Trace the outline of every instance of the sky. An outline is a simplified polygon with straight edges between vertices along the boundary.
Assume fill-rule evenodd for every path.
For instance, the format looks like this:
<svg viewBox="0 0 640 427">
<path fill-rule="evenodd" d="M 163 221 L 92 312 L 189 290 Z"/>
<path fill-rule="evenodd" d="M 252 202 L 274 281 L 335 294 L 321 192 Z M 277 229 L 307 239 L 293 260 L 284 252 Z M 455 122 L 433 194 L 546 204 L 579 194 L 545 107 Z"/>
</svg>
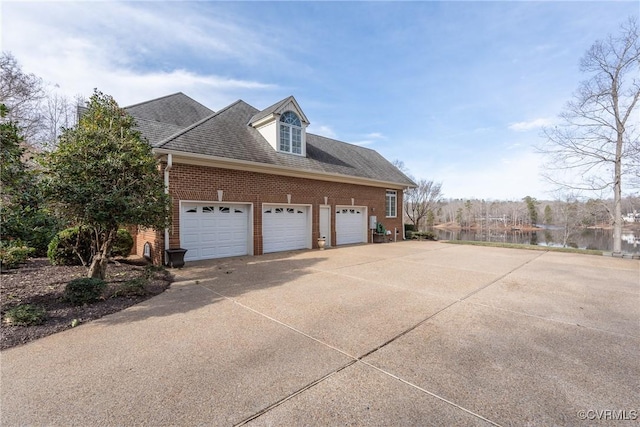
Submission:
<svg viewBox="0 0 640 427">
<path fill-rule="evenodd" d="M 517 200 L 527 195 L 541 199 L 551 199 L 551 186 L 540 177 L 543 158 L 534 148 L 543 142 L 541 126 L 552 126 L 585 75 L 580 72 L 579 60 L 594 42 L 616 32 L 624 20 L 640 14 L 638 1 L 552 1 L 292 2 L 142 1 L 128 2 L 4 1 L 0 2 L 1 49 L 12 53 L 26 73 L 34 73 L 62 95 L 89 97 L 95 88 L 114 97 L 122 107 L 181 91 L 216 112 L 239 98 L 261 110 L 292 94 L 311 123 L 308 132 L 375 149 L 390 161 L 401 160 L 414 178 L 441 182 L 445 198 Z"/>
</svg>

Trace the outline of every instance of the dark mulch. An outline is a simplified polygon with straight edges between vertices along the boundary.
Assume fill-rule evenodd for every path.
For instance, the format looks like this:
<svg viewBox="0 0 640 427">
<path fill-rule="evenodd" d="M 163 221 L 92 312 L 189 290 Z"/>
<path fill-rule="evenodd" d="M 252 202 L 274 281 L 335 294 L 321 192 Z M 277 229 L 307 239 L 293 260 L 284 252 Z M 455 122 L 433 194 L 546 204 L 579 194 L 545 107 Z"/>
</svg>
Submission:
<svg viewBox="0 0 640 427">
<path fill-rule="evenodd" d="M 171 276 L 165 269 L 150 269 L 138 261 L 134 262 L 126 260 L 109 264 L 107 271 L 108 289 L 100 300 L 94 303 L 77 306 L 72 305 L 64 301 L 63 294 L 66 284 L 73 279 L 86 276 L 86 268 L 81 266 L 51 266 L 47 258 L 34 258 L 19 268 L 0 275 L 0 312 L 2 316 L 0 343 L 0 349 L 5 349 L 68 329 L 75 325 L 87 322 L 124 309 L 161 293 L 168 288 L 172 280 Z M 29 326 L 18 326 L 10 324 L 5 317 L 6 311 L 20 304 L 33 304 L 46 308 L 47 318 L 41 325 Z M 145 289 L 146 295 L 114 296 L 114 292 L 127 281 L 144 276 L 149 277 Z"/>
</svg>

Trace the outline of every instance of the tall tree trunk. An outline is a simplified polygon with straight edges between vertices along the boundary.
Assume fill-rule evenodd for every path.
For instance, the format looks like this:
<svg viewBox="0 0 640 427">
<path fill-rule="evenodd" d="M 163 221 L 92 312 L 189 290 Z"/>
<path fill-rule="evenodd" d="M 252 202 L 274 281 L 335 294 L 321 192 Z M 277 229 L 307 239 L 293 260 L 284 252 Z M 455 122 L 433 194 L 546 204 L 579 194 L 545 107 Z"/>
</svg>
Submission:
<svg viewBox="0 0 640 427">
<path fill-rule="evenodd" d="M 117 226 L 107 232 L 103 242 L 98 242 L 99 251 L 93 256 L 92 262 L 87 273 L 87 277 L 92 278 L 99 278 L 105 281 L 106 275 L 106 271 L 109 259 L 111 249 L 117 235 Z M 99 239 L 100 235 L 98 232 L 96 238 Z"/>
<path fill-rule="evenodd" d="M 619 129 L 618 134 L 614 172 L 614 196 L 613 229 L 613 253 L 618 254 L 622 252 L 622 196 L 621 186 L 622 188 L 621 178 L 622 172 L 621 168 L 622 156 L 623 135 Z"/>
</svg>

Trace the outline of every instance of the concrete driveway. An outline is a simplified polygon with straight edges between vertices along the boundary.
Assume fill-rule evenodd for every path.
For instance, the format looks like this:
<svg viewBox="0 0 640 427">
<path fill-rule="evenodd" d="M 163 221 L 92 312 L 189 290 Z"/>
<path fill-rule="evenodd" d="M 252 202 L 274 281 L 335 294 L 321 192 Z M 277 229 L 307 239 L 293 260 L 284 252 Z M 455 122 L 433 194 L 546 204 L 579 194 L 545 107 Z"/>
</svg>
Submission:
<svg viewBox="0 0 640 427">
<path fill-rule="evenodd" d="M 432 242 L 400 242 L 192 263 L 177 273 L 177 282 L 165 293 L 115 315 L 1 353 L 1 420 L 3 426 L 31 425 L 90 426 L 121 425 L 433 425 L 629 425 L 640 419 L 640 261 L 593 256 L 454 245 Z"/>
</svg>

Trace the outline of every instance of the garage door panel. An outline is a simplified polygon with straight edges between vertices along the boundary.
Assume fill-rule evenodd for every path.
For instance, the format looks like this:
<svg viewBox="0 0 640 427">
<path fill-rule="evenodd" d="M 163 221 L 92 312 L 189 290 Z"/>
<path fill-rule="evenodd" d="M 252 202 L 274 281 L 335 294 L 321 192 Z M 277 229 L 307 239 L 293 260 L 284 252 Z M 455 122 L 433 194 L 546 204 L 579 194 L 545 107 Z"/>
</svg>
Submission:
<svg viewBox="0 0 640 427">
<path fill-rule="evenodd" d="M 197 233 L 192 233 L 186 234 L 186 233 L 182 235 L 181 241 L 183 246 L 193 246 L 193 244 L 199 242 L 199 237 Z"/>
<path fill-rule="evenodd" d="M 216 233 L 208 232 L 204 232 L 199 235 L 202 246 L 209 245 L 214 245 L 217 240 L 218 240 L 218 236 Z"/>
<path fill-rule="evenodd" d="M 366 212 L 364 208 L 350 207 L 340 207 L 336 209 L 336 245 L 346 244 L 361 243 L 366 242 L 366 235 L 365 231 L 366 219 Z"/>
<path fill-rule="evenodd" d="M 287 207 L 271 206 L 265 205 L 262 210 L 263 214 L 263 253 L 302 249 L 307 248 L 310 234 L 308 217 L 309 213 L 309 208 L 305 206 L 291 206 Z"/>
<path fill-rule="evenodd" d="M 181 246 L 188 250 L 184 259 L 188 261 L 226 257 L 244 255 L 248 254 L 249 211 L 248 206 L 224 204 L 187 202 L 183 204 L 181 220 Z"/>
</svg>

